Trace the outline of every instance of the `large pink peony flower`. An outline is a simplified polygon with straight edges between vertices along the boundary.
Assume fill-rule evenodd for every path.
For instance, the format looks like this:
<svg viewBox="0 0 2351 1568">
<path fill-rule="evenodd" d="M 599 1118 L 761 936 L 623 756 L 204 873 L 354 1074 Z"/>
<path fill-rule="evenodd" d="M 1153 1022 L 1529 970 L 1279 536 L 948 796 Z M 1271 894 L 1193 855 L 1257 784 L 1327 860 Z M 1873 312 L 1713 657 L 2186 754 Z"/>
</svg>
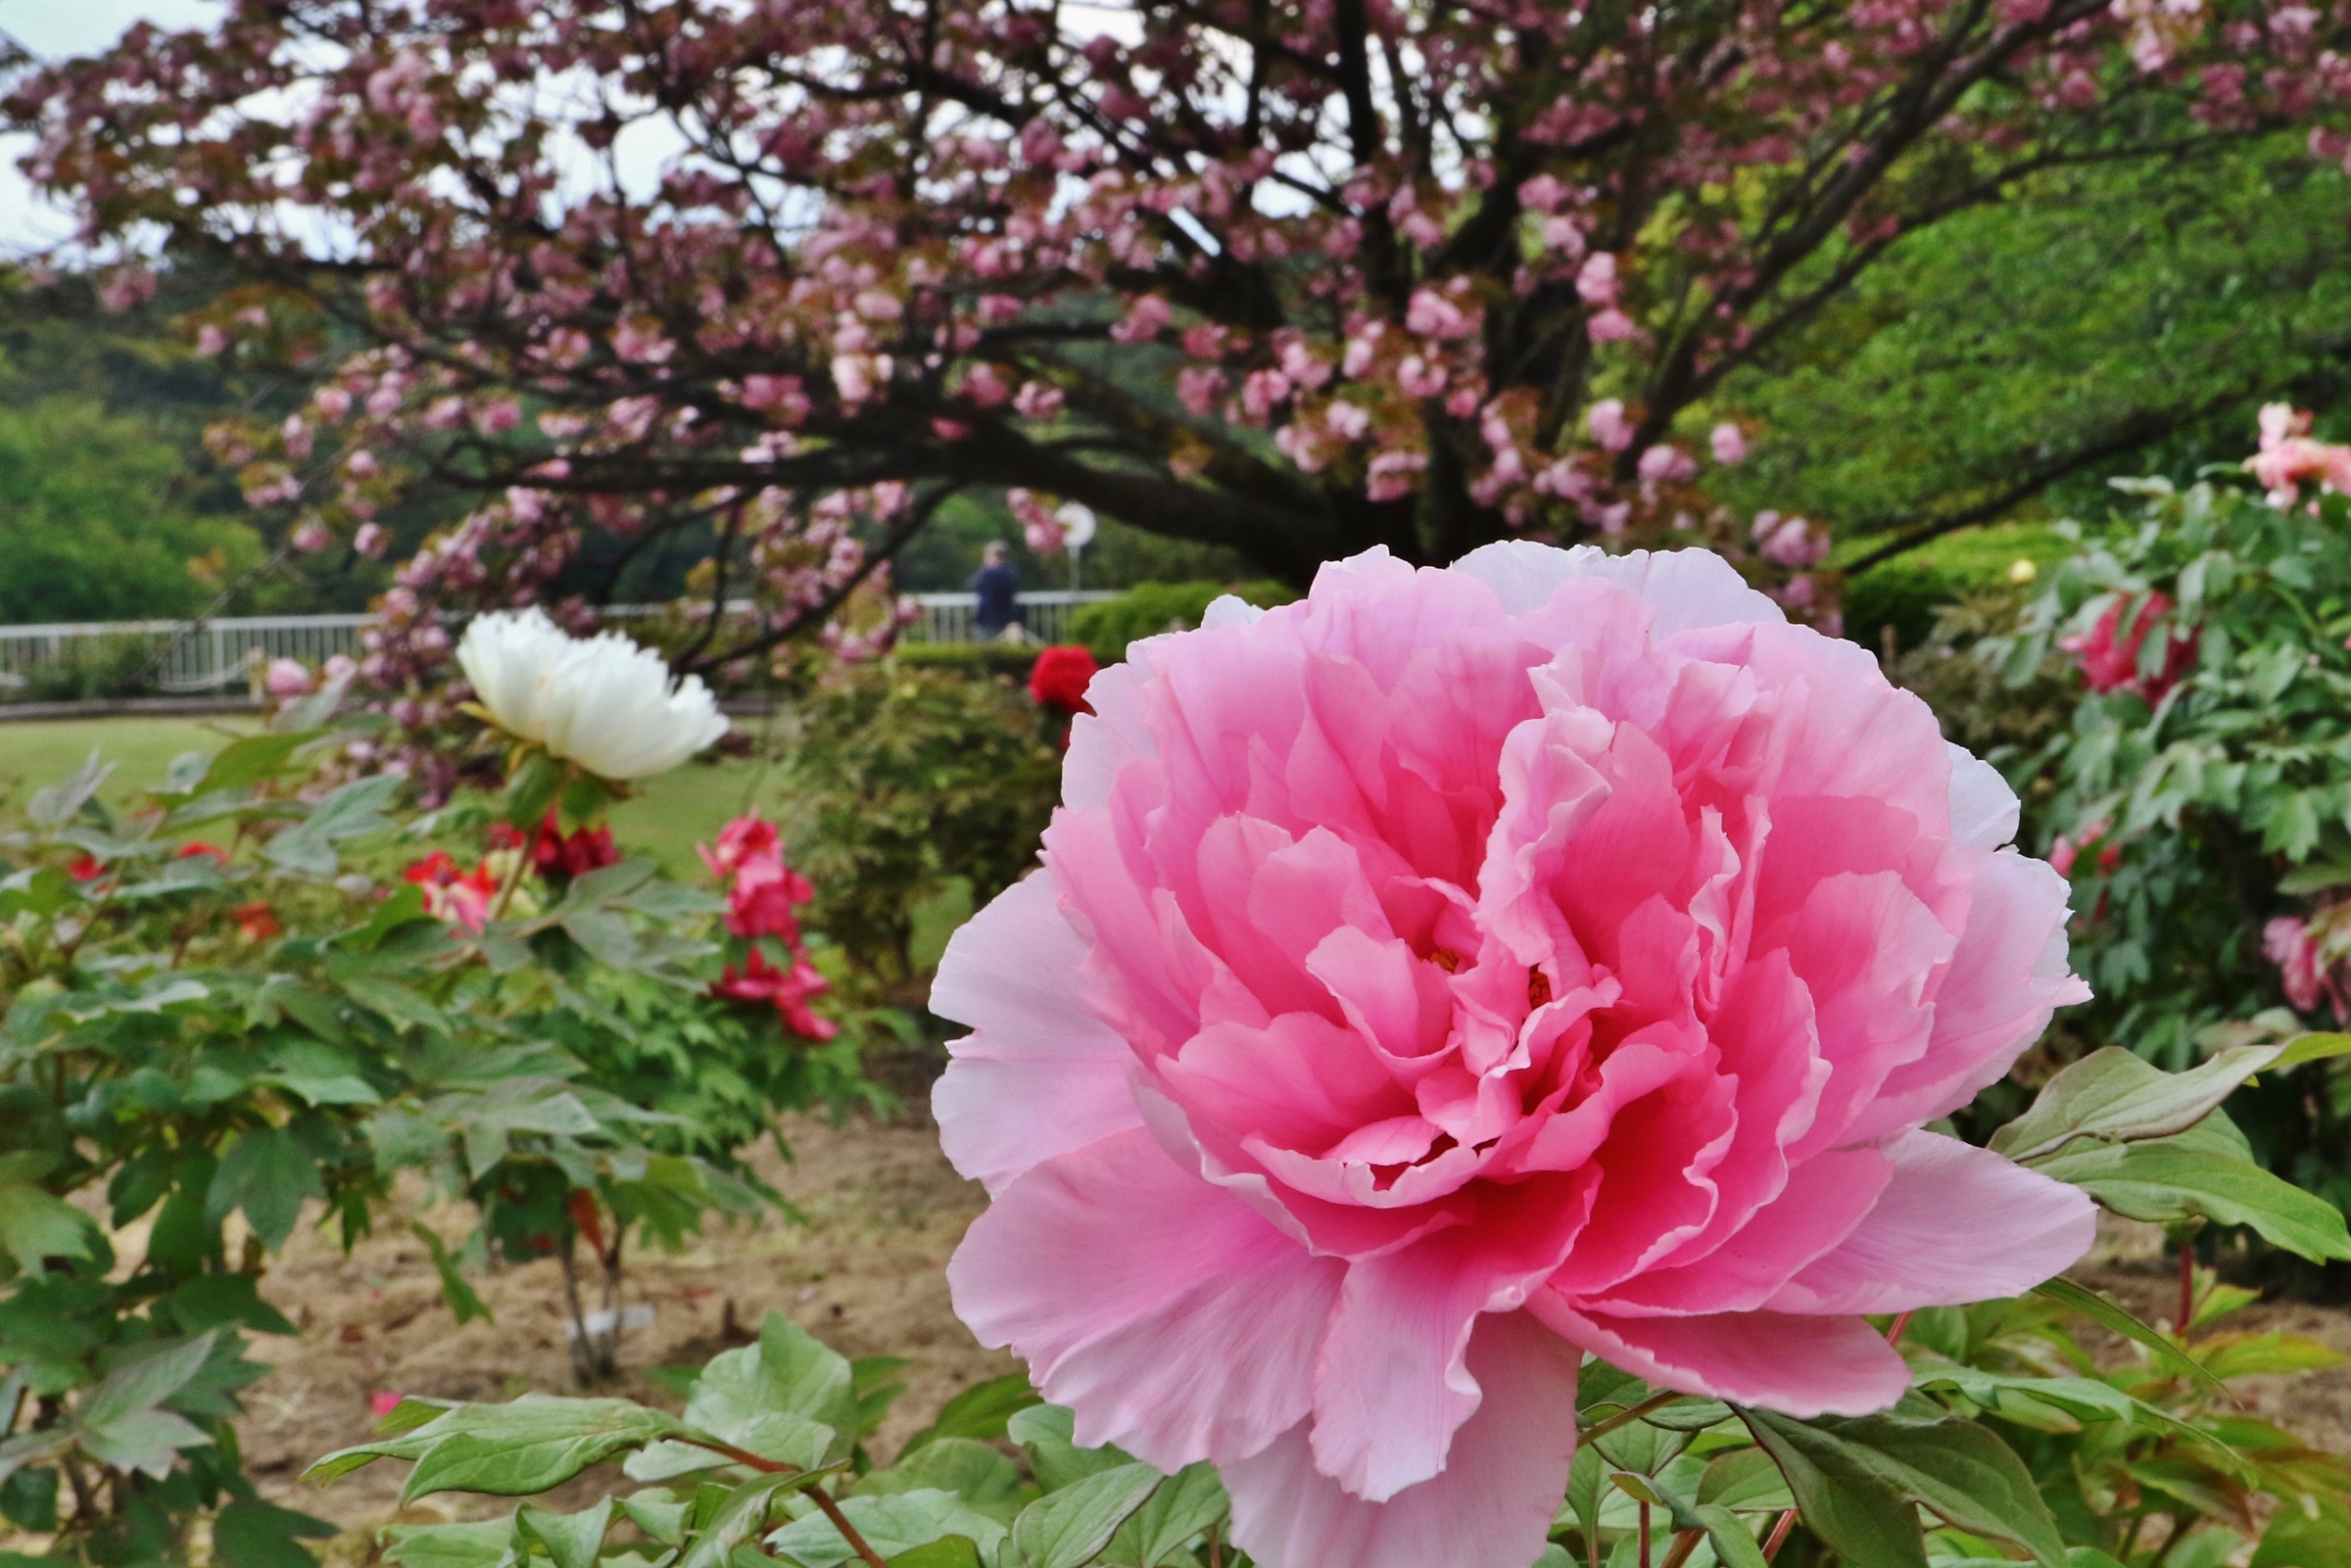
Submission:
<svg viewBox="0 0 2351 1568">
<path fill-rule="evenodd" d="M 1212 1458 L 1232 1494 L 1234 1541 L 1272 1568 L 1525 1568 L 1537 1555 L 1563 1491 L 1575 1435 L 1575 1374 L 1585 1350 L 1665 1386 L 1805 1415 L 1882 1408 L 1906 1388 L 1905 1364 L 1859 1314 L 2006 1296 L 2052 1276 L 2088 1247 L 2093 1210 L 2081 1193 L 1921 1126 L 1967 1102 L 2085 988 L 2066 968 L 2066 882 L 2009 847 L 2017 801 L 1859 648 L 1793 626 L 1710 553 L 1605 555 L 1510 543 L 1420 572 L 1376 551 L 1323 570 L 1307 600 L 1263 614 L 1224 599 L 1199 631 L 1146 641 L 1091 686 L 1098 718 L 1079 718 L 1042 871 L 1005 892 L 953 940 L 932 1005 L 972 1026 L 934 1098 L 947 1153 L 993 1195 L 949 1268 L 957 1310 L 986 1343 L 1012 1346 L 1088 1444 L 1114 1443 L 1164 1468 Z"/>
</svg>

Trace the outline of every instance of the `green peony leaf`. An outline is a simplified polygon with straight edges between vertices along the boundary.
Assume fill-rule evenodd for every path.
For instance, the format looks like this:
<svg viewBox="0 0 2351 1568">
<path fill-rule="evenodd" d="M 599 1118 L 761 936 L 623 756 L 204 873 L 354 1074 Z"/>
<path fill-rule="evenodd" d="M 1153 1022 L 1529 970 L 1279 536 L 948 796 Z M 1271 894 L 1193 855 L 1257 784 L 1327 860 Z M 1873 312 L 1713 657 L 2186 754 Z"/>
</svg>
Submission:
<svg viewBox="0 0 2351 1568">
<path fill-rule="evenodd" d="M 1165 1477 L 1145 1464 L 1126 1463 L 1089 1475 L 1066 1488 L 1049 1493 L 1025 1508 L 1013 1525 L 1005 1558 L 1007 1568 L 1080 1568 L 1102 1550 L 1121 1524 L 1138 1509 Z"/>
</svg>

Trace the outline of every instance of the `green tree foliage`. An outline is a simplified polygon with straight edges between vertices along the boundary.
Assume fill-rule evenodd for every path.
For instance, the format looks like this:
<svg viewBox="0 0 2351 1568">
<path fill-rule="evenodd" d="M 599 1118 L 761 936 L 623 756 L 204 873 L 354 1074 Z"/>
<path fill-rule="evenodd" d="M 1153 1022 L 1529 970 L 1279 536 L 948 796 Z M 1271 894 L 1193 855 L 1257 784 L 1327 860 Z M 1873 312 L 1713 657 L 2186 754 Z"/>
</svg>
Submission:
<svg viewBox="0 0 2351 1568">
<path fill-rule="evenodd" d="M 95 399 L 57 395 L 23 404 L 0 404 L 0 620 L 15 622 L 137 619 L 194 614 L 217 596 L 217 585 L 251 568 L 263 553 L 256 532 L 235 518 L 200 515 L 192 506 L 184 456 L 146 421 L 110 413 Z"/>
<path fill-rule="evenodd" d="M 2351 179 L 2313 165 L 2295 137 L 2242 146 L 2214 161 L 2086 166 L 2033 180 L 2012 203 L 1960 214 L 1904 241 L 1802 333 L 1725 387 L 1717 402 L 1765 427 L 1749 462 L 1714 487 L 1744 514 L 1764 506 L 1833 521 L 1842 538 L 1895 536 L 1996 517 L 2046 495 L 2039 514 L 2100 507 L 2099 484 L 2108 474 L 2165 472 L 2183 477 L 2200 461 L 2239 455 L 2255 404 L 2290 393 L 2299 404 L 2324 406 L 2341 396 L 2351 344 L 2351 277 L 2339 264 L 2351 207 Z"/>
</svg>

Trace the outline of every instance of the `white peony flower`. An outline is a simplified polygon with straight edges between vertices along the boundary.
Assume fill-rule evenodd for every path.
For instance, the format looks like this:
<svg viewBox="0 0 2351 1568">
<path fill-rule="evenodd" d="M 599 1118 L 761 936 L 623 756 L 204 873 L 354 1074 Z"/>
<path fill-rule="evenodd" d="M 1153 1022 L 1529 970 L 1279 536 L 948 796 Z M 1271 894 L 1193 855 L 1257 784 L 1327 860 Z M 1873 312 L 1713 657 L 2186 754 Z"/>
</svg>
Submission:
<svg viewBox="0 0 2351 1568">
<path fill-rule="evenodd" d="M 666 661 L 620 634 L 607 632 L 588 640 L 571 639 L 535 606 L 520 612 L 493 611 L 472 620 L 456 655 L 482 705 L 501 728 L 608 781 L 636 781 L 668 771 L 724 736 L 730 725 L 697 676 L 674 684 Z"/>
</svg>

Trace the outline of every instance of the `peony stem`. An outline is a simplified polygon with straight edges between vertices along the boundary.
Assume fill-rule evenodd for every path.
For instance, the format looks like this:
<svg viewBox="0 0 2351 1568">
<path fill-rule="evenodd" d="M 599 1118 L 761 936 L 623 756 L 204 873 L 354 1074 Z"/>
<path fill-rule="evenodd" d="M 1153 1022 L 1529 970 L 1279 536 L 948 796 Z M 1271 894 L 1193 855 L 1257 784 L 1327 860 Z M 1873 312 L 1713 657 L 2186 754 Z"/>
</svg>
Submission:
<svg viewBox="0 0 2351 1568">
<path fill-rule="evenodd" d="M 2194 1307 L 2194 1257 L 2191 1243 L 2183 1239 L 2180 1244 L 2180 1296 L 2177 1331 L 2183 1346 L 2187 1342 Z"/>
<path fill-rule="evenodd" d="M 1652 1549 L 1652 1519 L 1650 1503 L 1645 1500 L 1639 1503 L 1639 1568 L 1653 1568 Z"/>
<path fill-rule="evenodd" d="M 1684 1397 L 1675 1391 L 1664 1391 L 1641 1402 L 1634 1405 L 1583 1428 L 1579 1433 L 1579 1442 L 1591 1442 L 1638 1419 L 1664 1404 Z"/>
<path fill-rule="evenodd" d="M 1705 1533 L 1701 1530 L 1685 1530 L 1674 1537 L 1672 1545 L 1660 1568 L 1680 1568 L 1695 1551 Z"/>
<path fill-rule="evenodd" d="M 531 851 L 536 839 L 535 827 L 515 851 L 516 858 L 485 920 L 496 920 L 503 917 L 520 881 L 532 863 Z"/>
<path fill-rule="evenodd" d="M 1898 1314 L 1889 1328 L 1887 1334 L 1887 1341 L 1890 1347 L 1897 1347 L 1913 1314 L 1911 1310 L 1905 1310 Z"/>
<path fill-rule="evenodd" d="M 801 1487 L 802 1492 L 813 1499 L 844 1540 L 869 1568 L 888 1568 L 887 1564 L 844 1515 L 833 1498 L 818 1486 L 812 1483 Z"/>
<path fill-rule="evenodd" d="M 1209 1568 L 1222 1568 L 1221 1549 L 1218 1525 L 1211 1524 L 1207 1532 L 1207 1543 L 1209 1557 Z"/>
<path fill-rule="evenodd" d="M 1790 1534 L 1797 1519 L 1797 1509 L 1791 1508 L 1782 1512 L 1762 1549 L 1762 1555 L 1767 1563 L 1772 1561 Z"/>
<path fill-rule="evenodd" d="M 884 1560 L 841 1512 L 836 1502 L 814 1480 L 801 1483 L 800 1490 L 813 1500 L 841 1535 L 844 1541 L 869 1568 L 888 1568 Z M 776 1461 L 730 1444 L 699 1437 L 691 1437 L 684 1440 L 694 1446 L 723 1454 L 734 1461 L 762 1474 L 775 1474 L 792 1471 L 798 1467 Z"/>
</svg>

